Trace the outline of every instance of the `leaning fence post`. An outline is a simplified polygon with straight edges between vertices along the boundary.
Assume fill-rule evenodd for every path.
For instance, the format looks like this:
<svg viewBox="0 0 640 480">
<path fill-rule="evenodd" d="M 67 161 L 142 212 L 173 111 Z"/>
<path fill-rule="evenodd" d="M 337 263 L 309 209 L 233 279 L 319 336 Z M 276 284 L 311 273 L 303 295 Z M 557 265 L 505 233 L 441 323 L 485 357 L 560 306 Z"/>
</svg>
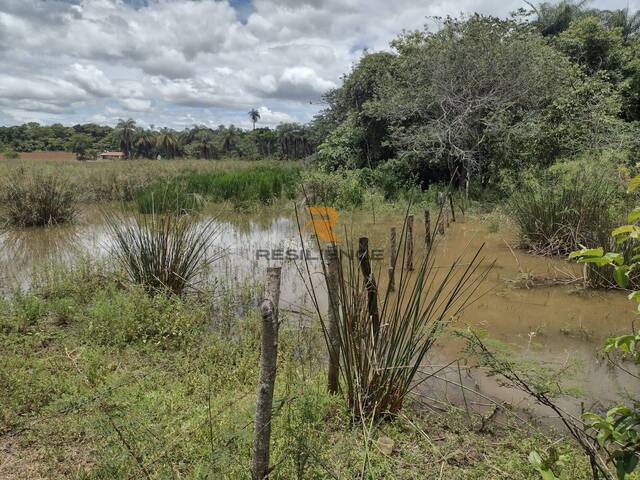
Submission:
<svg viewBox="0 0 640 480">
<path fill-rule="evenodd" d="M 389 275 L 389 290 L 394 292 L 395 288 L 395 268 L 397 251 L 396 240 L 396 228 L 391 226 L 389 234 L 389 246 L 390 244 L 389 253 L 389 269 L 388 267 Z"/>
<path fill-rule="evenodd" d="M 265 297 L 260 306 L 262 321 L 262 331 L 259 381 L 258 385 L 253 448 L 252 471 L 252 480 L 262 480 L 268 477 L 270 471 L 269 464 L 271 421 L 274 389 L 276 376 L 276 365 L 278 345 L 278 308 L 280 292 L 281 272 L 281 267 L 269 267 L 267 271 L 267 284 Z"/>
<path fill-rule="evenodd" d="M 414 248 L 413 241 L 413 225 L 414 215 L 407 215 L 407 228 L 406 245 L 407 267 L 408 271 L 413 271 L 413 246 Z"/>
<path fill-rule="evenodd" d="M 326 278 L 328 297 L 328 330 L 327 334 L 328 338 L 329 356 L 328 381 L 328 391 L 333 394 L 339 393 L 339 376 L 340 354 L 341 343 L 340 342 L 339 319 L 339 294 L 338 271 L 338 250 L 334 244 L 331 243 L 327 245 L 327 261 Z"/>
<path fill-rule="evenodd" d="M 427 248 L 430 246 L 431 242 L 431 228 L 430 213 L 428 209 L 424 210 L 425 233 L 424 239 L 425 247 Z"/>
<path fill-rule="evenodd" d="M 370 262 L 368 244 L 368 237 L 360 237 L 359 242 L 358 257 L 362 274 L 364 278 L 367 292 L 367 303 L 368 313 L 371 319 L 372 327 L 375 338 L 378 338 L 380 323 L 378 308 L 377 287 L 374 279 Z"/>
<path fill-rule="evenodd" d="M 437 227 L 438 229 L 438 233 L 443 235 L 445 232 L 444 218 L 445 216 L 444 193 L 440 192 L 438 194 L 438 204 L 439 208 L 438 223 Z"/>
<path fill-rule="evenodd" d="M 449 203 L 452 217 L 452 222 L 456 222 L 455 212 L 454 208 L 453 197 L 450 191 L 448 194 Z"/>
</svg>

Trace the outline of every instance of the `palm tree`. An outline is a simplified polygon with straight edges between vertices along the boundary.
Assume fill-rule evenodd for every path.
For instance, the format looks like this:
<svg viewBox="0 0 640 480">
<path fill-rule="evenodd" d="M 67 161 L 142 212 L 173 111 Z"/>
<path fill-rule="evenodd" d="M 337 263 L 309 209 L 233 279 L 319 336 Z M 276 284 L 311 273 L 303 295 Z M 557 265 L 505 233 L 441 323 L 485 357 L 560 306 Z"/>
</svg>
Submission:
<svg viewBox="0 0 640 480">
<path fill-rule="evenodd" d="M 119 141 L 121 149 L 127 159 L 131 157 L 133 141 L 135 136 L 136 130 L 136 122 L 132 119 L 124 120 L 120 119 L 116 127 L 116 134 Z"/>
<path fill-rule="evenodd" d="M 605 22 L 608 27 L 613 28 L 618 27 L 622 29 L 623 37 L 626 41 L 640 30 L 640 11 L 630 12 L 628 7 L 628 8 L 616 10 L 609 12 L 605 19 Z"/>
<path fill-rule="evenodd" d="M 174 132 L 164 127 L 159 133 L 157 139 L 157 145 L 160 151 L 168 158 L 173 158 L 176 154 L 178 143 L 177 138 Z"/>
<path fill-rule="evenodd" d="M 253 130 L 255 130 L 255 125 L 257 121 L 261 118 L 259 111 L 254 108 L 252 108 L 248 113 L 249 116 L 253 124 Z"/>
<path fill-rule="evenodd" d="M 200 157 L 208 160 L 216 157 L 216 153 L 214 144 L 212 140 L 210 132 L 206 130 L 202 130 L 196 135 L 198 142 L 198 148 Z"/>
<path fill-rule="evenodd" d="M 155 144 L 155 138 L 152 132 L 144 129 L 140 129 L 135 140 L 134 144 L 139 154 L 146 158 L 151 158 L 151 153 L 153 148 Z"/>
<path fill-rule="evenodd" d="M 572 21 L 579 17 L 583 12 L 584 7 L 591 0 L 562 0 L 556 4 L 544 2 L 537 5 L 525 0 L 528 5 L 532 8 L 537 18 L 533 23 L 539 28 L 543 36 L 555 35 L 567 29 Z"/>
</svg>

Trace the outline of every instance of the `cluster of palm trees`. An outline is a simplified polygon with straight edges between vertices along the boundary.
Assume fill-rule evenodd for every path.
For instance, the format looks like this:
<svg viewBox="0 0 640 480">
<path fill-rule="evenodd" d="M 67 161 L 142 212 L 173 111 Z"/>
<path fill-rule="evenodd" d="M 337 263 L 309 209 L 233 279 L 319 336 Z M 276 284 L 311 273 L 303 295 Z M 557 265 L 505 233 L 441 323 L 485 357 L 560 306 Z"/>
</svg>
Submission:
<svg viewBox="0 0 640 480">
<path fill-rule="evenodd" d="M 169 129 L 164 128 L 157 132 L 153 128 L 149 130 L 137 127 L 136 122 L 132 119 L 119 121 L 114 132 L 119 144 L 121 150 L 127 158 L 132 158 L 136 156 L 151 158 L 156 154 L 169 158 L 175 157 L 178 153 L 178 139 L 176 133 Z"/>
<path fill-rule="evenodd" d="M 127 158 L 155 158 L 159 155 L 163 158 L 188 157 L 196 157 L 206 159 L 214 159 L 224 156 L 251 157 L 278 157 L 290 159 L 301 159 L 313 153 L 318 142 L 312 127 L 293 123 L 281 125 L 274 129 L 264 128 L 256 128 L 255 124 L 260 118 L 260 111 L 253 109 L 248 113 L 253 125 L 252 131 L 246 131 L 232 125 L 228 126 L 221 125 L 216 128 L 212 128 L 202 125 L 195 125 L 180 132 L 165 128 L 157 130 L 152 126 L 148 129 L 139 127 L 133 119 L 120 120 L 114 131 L 114 140 Z"/>
<path fill-rule="evenodd" d="M 595 16 L 601 19 L 604 24 L 612 28 L 619 27 L 622 31 L 624 39 L 628 39 L 640 31 L 640 11 L 631 11 L 627 8 L 615 10 L 596 10 L 587 8 L 590 0 L 562 0 L 558 2 L 544 2 L 537 4 L 526 2 L 531 8 L 536 18 L 533 23 L 537 26 L 543 35 L 548 36 L 555 35 L 567 29 L 573 20 L 583 16 Z"/>
</svg>

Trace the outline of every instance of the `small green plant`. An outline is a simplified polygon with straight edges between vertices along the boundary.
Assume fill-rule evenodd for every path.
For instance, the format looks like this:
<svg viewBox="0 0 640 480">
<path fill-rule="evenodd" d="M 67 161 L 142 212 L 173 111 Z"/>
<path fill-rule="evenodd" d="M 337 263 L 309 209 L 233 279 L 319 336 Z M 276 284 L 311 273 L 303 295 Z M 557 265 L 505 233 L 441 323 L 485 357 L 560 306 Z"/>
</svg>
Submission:
<svg viewBox="0 0 640 480">
<path fill-rule="evenodd" d="M 566 476 L 561 474 L 558 477 L 557 472 L 562 470 L 562 466 L 566 463 L 567 457 L 558 453 L 557 449 L 552 447 L 547 453 L 542 455 L 536 451 L 531 451 L 528 457 L 529 462 L 540 474 L 543 480 L 562 480 L 566 479 Z"/>
<path fill-rule="evenodd" d="M 212 245 L 217 233 L 217 224 L 215 219 L 200 224 L 194 216 L 171 213 L 165 214 L 137 215 L 132 219 L 113 213 L 107 213 L 105 217 L 107 226 L 114 238 L 113 254 L 132 282 L 141 285 L 150 292 L 167 292 L 180 295 L 193 288 L 202 278 L 208 266 L 220 257 L 220 252 L 211 252 Z"/>
<path fill-rule="evenodd" d="M 2 182 L 2 190 L 0 194 L 5 207 L 0 214 L 5 223 L 13 226 L 22 227 L 42 226 L 65 223 L 73 220 L 76 214 L 76 199 L 73 189 L 66 179 L 54 173 L 30 172 L 28 175 L 24 169 L 18 169 L 9 174 Z"/>
</svg>

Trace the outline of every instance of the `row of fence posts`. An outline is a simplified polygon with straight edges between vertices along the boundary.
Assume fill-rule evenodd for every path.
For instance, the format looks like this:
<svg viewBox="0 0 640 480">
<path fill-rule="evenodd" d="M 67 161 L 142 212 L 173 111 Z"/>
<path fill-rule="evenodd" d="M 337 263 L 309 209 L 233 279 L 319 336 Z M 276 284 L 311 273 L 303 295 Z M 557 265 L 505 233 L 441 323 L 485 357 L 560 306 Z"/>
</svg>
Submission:
<svg viewBox="0 0 640 480">
<path fill-rule="evenodd" d="M 451 215 L 451 222 L 456 222 L 453 200 L 451 194 L 439 193 L 438 198 L 439 213 L 437 221 L 438 225 L 432 235 L 430 210 L 424 209 L 424 245 L 427 250 L 431 247 L 433 237 L 438 234 L 443 235 L 450 224 L 450 219 L 449 215 Z M 395 271 L 398 258 L 397 237 L 397 232 L 396 227 L 391 227 L 389 233 L 389 265 L 388 269 L 389 283 L 389 291 L 395 291 Z M 414 266 L 413 260 L 414 254 L 414 215 L 407 215 L 406 222 L 405 259 L 407 271 L 414 271 Z"/>
<path fill-rule="evenodd" d="M 270 475 L 270 445 L 272 410 L 277 367 L 279 320 L 278 309 L 281 285 L 281 267 L 268 267 L 267 272 L 267 281 L 264 300 L 260 304 L 262 323 L 260 366 L 254 426 L 254 436 L 251 472 L 253 480 L 263 480 Z M 339 316 L 338 250 L 334 244 L 328 244 L 326 256 L 326 280 L 328 295 L 328 328 L 327 332 L 329 355 L 328 378 L 328 391 L 335 394 L 339 392 L 339 369 L 340 349 Z M 380 321 L 378 309 L 377 287 L 370 260 L 368 237 L 360 237 L 358 244 L 358 259 L 367 295 L 367 307 L 372 320 L 373 333 L 376 338 L 380 328 Z M 449 227 L 449 213 L 452 222 L 456 222 L 453 201 L 450 194 L 440 193 L 438 197 L 439 212 L 437 229 L 431 234 L 431 217 L 428 209 L 424 209 L 424 245 L 427 250 L 431 247 L 433 239 L 437 234 L 444 235 L 446 227 Z M 395 271 L 398 255 L 396 227 L 391 227 L 389 234 L 389 287 L 390 291 L 395 291 Z M 413 233 L 414 215 L 407 215 L 406 223 L 405 259 L 408 271 L 413 271 L 414 237 Z"/>
</svg>

